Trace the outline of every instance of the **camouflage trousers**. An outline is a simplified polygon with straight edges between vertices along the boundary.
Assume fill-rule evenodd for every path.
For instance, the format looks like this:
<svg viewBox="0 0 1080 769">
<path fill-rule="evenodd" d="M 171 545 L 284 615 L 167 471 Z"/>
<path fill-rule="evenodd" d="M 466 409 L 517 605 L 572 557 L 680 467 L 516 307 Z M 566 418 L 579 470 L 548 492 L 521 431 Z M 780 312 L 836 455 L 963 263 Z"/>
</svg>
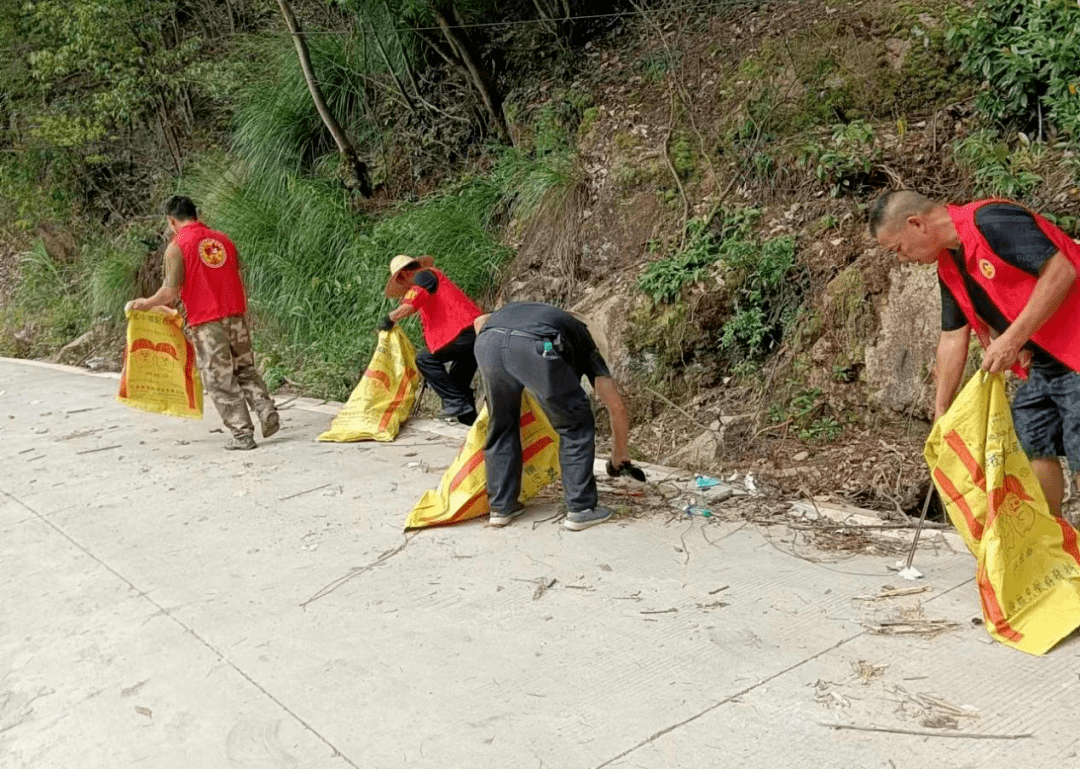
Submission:
<svg viewBox="0 0 1080 769">
<path fill-rule="evenodd" d="M 263 423 L 277 409 L 260 374 L 255 366 L 250 330 L 246 316 L 233 316 L 187 328 L 186 332 L 196 352 L 197 361 L 203 383 L 226 427 L 237 437 L 253 437 L 254 430 L 249 407 Z"/>
</svg>

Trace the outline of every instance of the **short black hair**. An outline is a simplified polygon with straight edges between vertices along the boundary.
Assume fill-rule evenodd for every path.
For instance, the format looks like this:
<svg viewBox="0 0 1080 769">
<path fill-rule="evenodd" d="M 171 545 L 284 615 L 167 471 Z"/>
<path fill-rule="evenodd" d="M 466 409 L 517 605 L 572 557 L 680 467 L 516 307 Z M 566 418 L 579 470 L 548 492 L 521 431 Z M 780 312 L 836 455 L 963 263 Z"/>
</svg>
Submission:
<svg viewBox="0 0 1080 769">
<path fill-rule="evenodd" d="M 931 199 L 912 190 L 894 190 L 886 193 L 876 200 L 870 208 L 870 235 L 876 238 L 881 231 L 893 227 L 898 227 L 905 223 L 908 217 L 924 214 L 935 206 Z"/>
<path fill-rule="evenodd" d="M 169 216 L 181 221 L 192 221 L 197 220 L 198 216 L 196 207 L 193 201 L 186 196 L 176 195 L 169 199 L 166 205 L 166 214 Z"/>
<path fill-rule="evenodd" d="M 885 222 L 887 209 L 891 198 L 895 193 L 894 191 L 882 195 L 876 199 L 871 208 L 870 212 L 869 225 L 871 236 L 876 237 L 879 231 L 883 226 Z"/>
</svg>

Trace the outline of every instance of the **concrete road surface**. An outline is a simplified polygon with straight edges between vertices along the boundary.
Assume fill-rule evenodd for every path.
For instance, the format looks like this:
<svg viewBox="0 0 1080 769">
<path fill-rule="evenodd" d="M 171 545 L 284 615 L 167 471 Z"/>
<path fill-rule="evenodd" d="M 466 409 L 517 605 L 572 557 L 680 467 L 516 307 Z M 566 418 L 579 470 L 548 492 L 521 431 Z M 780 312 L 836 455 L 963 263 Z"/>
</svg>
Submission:
<svg viewBox="0 0 1080 769">
<path fill-rule="evenodd" d="M 0 359 L 0 765 L 6 769 L 119 769 L 490 767 L 500 769 L 863 767 L 1080 767 L 1080 642 L 1073 638 L 1042 659 L 996 645 L 972 619 L 979 616 L 972 557 L 959 551 L 920 554 L 926 593 L 864 601 L 899 579 L 884 568 L 891 559 L 792 550 L 780 529 L 698 518 L 676 525 L 659 517 L 619 520 L 576 534 L 553 522 L 554 505 L 539 505 L 505 530 L 475 522 L 405 535 L 405 514 L 450 462 L 464 432 L 432 423 L 414 423 L 392 444 L 316 444 L 336 407 L 295 401 L 283 413 L 284 429 L 254 452 L 224 452 L 216 414 L 199 423 L 141 413 L 115 403 L 116 378 Z M 959 625 L 935 637 L 874 635 L 866 624 L 897 617 L 951 620 Z M 833 729 L 831 725 L 884 728 L 932 735 Z"/>
</svg>

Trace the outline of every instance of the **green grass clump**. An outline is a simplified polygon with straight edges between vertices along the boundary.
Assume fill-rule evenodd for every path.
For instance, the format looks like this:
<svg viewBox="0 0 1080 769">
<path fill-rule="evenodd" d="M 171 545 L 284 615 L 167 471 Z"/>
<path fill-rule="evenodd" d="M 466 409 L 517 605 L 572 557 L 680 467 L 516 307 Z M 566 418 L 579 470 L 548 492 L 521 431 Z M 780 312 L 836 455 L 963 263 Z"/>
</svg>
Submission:
<svg viewBox="0 0 1080 769">
<path fill-rule="evenodd" d="M 79 278 L 86 274 L 79 262 L 54 259 L 41 240 L 36 240 L 30 250 L 22 256 L 20 267 L 20 282 L 13 294 L 0 309 L 0 326 L 16 333 L 0 336 L 0 354 L 33 357 L 41 357 L 75 338 L 86 330 L 92 319 Z"/>
<path fill-rule="evenodd" d="M 0 327 L 11 332 L 0 335 L 0 353 L 34 358 L 47 356 L 90 329 L 94 323 L 122 323 L 124 304 L 138 295 L 137 277 L 147 257 L 148 230 L 144 226 L 136 225 L 118 235 L 93 237 L 73 254 L 51 254 L 42 239 L 35 239 L 30 248 L 22 257 L 19 269 L 20 279 L 12 294 L 0 309 Z M 19 333 L 24 341 L 16 341 L 14 334 Z"/>
<path fill-rule="evenodd" d="M 346 396 L 373 352 L 375 323 L 395 305 L 383 296 L 390 261 L 397 253 L 434 256 L 437 267 L 482 304 L 495 282 L 499 268 L 513 255 L 500 241 L 497 227 L 508 215 L 530 213 L 554 187 L 575 182 L 574 169 L 564 154 L 534 160 L 508 150 L 498 157 L 490 173 L 464 179 L 417 203 L 403 203 L 376 218 L 355 212 L 348 194 L 333 180 L 281 169 L 246 170 L 241 166 L 208 162 L 190 181 L 190 190 L 207 222 L 229 234 L 238 247 L 257 329 L 256 342 L 272 385 L 287 379 L 315 396 L 339 398 Z M 404 324 L 417 344 L 422 343 L 415 321 Z"/>
<path fill-rule="evenodd" d="M 972 133 L 964 139 L 954 141 L 952 146 L 956 163 L 971 175 L 977 194 L 1018 199 L 1023 199 L 1043 182 L 1043 177 L 1034 170 L 1039 167 L 1042 156 L 1045 152 L 1045 145 L 1034 145 L 1012 149 L 994 129 L 983 129 Z"/>
</svg>

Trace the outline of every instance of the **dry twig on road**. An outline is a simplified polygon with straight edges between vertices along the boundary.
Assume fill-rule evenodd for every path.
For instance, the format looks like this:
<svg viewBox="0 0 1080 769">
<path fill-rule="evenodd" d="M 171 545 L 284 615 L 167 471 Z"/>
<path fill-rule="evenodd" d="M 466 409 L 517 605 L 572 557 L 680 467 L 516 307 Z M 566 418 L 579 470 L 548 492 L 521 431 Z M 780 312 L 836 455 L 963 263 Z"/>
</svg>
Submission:
<svg viewBox="0 0 1080 769">
<path fill-rule="evenodd" d="M 819 725 L 836 730 L 845 730 L 899 734 L 926 737 L 936 737 L 974 739 L 1012 740 L 1029 738 L 1033 737 L 1034 733 L 1010 734 L 987 734 L 949 731 L 945 732 L 939 732 L 916 730 L 908 730 L 898 728 L 841 724 L 830 724 L 819 722 Z"/>
</svg>

